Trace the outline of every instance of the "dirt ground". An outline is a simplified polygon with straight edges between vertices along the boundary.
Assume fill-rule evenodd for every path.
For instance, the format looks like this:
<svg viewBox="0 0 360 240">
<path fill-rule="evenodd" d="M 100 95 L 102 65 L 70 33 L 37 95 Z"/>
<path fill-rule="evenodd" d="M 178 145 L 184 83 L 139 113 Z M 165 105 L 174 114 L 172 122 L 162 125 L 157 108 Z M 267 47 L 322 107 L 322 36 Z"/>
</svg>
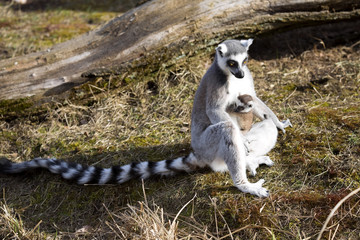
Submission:
<svg viewBox="0 0 360 240">
<path fill-rule="evenodd" d="M 325 40 L 318 39 L 309 48 L 294 52 L 289 45 L 286 54 L 270 54 L 263 58 L 256 48 L 256 38 L 248 65 L 253 75 L 258 96 L 282 119 L 290 119 L 293 125 L 285 134 L 279 133 L 278 144 L 269 154 L 276 164 L 272 167 L 261 167 L 256 177 L 249 178 L 253 182 L 264 177 L 266 186 L 270 191 L 270 198 L 261 199 L 239 192 L 232 184 L 229 174 L 216 173 L 206 170 L 192 174 L 184 174 L 170 178 L 150 179 L 143 182 L 135 180 L 119 186 L 76 185 L 46 171 L 38 170 L 12 176 L 0 175 L 0 237 L 11 239 L 161 239 L 169 238 L 206 239 L 315 239 L 333 207 L 350 192 L 360 187 L 360 95 L 360 39 L 353 39 L 329 46 Z M 0 120 L 0 155 L 16 162 L 28 160 L 34 157 L 53 157 L 81 163 L 106 167 L 116 165 L 149 160 L 156 161 L 182 156 L 190 152 L 190 116 L 194 94 L 202 76 L 211 62 L 214 48 L 178 60 L 175 65 L 144 71 L 140 70 L 106 78 L 99 77 L 96 81 L 75 89 L 71 98 L 61 101 L 57 101 L 41 112 L 17 114 L 21 110 L 2 105 Z M 106 14 L 103 9 L 85 11 L 54 7 L 48 7 L 40 11 L 32 9 L 5 8 L 9 5 L 1 0 L 1 11 L 8 11 L 0 18 L 1 58 L 16 56 L 41 49 L 92 29 L 93 22 L 99 25 L 118 13 L 113 10 Z M 323 239 L 360 239 L 360 194 L 351 197 L 336 211 L 323 235 Z M 40 21 L 34 24 L 33 19 L 40 16 L 57 27 L 51 27 Z M 66 37 L 60 37 L 58 31 L 63 31 L 67 28 Z M 76 98 L 85 94 L 89 95 L 86 101 Z M 21 28 L 27 29 L 24 33 L 14 34 Z M 70 19 L 63 25 L 64 18 Z M 28 42 L 23 40 L 31 35 Z"/>
</svg>

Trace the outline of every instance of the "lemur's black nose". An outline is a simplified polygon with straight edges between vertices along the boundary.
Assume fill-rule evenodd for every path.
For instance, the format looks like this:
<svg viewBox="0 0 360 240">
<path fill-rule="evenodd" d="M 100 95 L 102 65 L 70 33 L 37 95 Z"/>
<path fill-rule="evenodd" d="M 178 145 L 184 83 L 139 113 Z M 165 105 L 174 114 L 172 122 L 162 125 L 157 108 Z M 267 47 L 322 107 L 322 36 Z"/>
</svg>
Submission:
<svg viewBox="0 0 360 240">
<path fill-rule="evenodd" d="M 233 75 L 237 78 L 243 78 L 244 76 L 244 71 L 240 70 L 242 69 L 237 69 L 239 70 L 233 73 Z"/>
</svg>

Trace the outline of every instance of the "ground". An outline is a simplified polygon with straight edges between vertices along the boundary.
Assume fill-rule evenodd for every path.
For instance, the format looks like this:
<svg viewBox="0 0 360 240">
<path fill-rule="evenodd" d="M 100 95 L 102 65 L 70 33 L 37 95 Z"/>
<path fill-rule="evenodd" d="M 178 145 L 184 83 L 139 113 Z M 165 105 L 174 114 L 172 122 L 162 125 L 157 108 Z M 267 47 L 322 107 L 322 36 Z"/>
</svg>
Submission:
<svg viewBox="0 0 360 240">
<path fill-rule="evenodd" d="M 228 174 L 214 173 L 209 170 L 167 178 L 131 181 L 122 185 L 98 186 L 94 185 L 80 186 L 45 171 L 38 170 L 15 176 L 0 175 L 1 194 L 0 198 L 0 236 L 6 239 L 111 239 L 115 238 L 156 239 L 172 238 L 221 239 L 315 239 L 335 203 L 360 186 L 360 106 L 360 41 L 330 46 L 323 43 L 301 53 L 262 59 L 254 48 L 256 58 L 249 61 L 248 65 L 254 76 L 257 93 L 281 119 L 290 119 L 294 127 L 279 135 L 277 145 L 269 154 L 275 162 L 274 167 L 261 167 L 256 177 L 249 178 L 252 183 L 263 177 L 270 192 L 270 197 L 261 199 L 238 191 L 233 185 Z M 194 93 L 213 56 L 214 48 L 209 48 L 187 56 L 180 56 L 175 63 L 166 65 L 154 70 L 146 68 L 107 78 L 100 77 L 91 83 L 76 89 L 70 98 L 56 102 L 36 114 L 2 104 L 0 112 L 0 154 L 17 163 L 39 156 L 46 156 L 105 167 L 109 166 L 147 160 L 157 161 L 181 156 L 190 152 L 190 117 Z M 104 13 L 104 9 L 64 8 L 61 4 L 41 9 L 19 9 L 1 1 L 0 30 L 2 40 L 0 57 L 5 58 L 43 49 L 89 30 L 120 13 L 115 9 Z M 345 202 L 333 217 L 323 235 L 323 239 L 360 239 L 360 195 L 355 195 Z"/>
</svg>

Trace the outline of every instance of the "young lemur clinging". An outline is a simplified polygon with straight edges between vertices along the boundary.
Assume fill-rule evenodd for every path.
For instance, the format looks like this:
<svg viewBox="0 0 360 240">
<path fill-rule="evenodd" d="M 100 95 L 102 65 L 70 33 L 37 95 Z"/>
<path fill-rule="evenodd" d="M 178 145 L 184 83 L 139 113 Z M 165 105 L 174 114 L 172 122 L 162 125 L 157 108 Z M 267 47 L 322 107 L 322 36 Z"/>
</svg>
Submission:
<svg viewBox="0 0 360 240">
<path fill-rule="evenodd" d="M 238 101 L 229 105 L 226 110 L 230 115 L 231 117 L 236 119 L 236 123 L 237 122 L 242 133 L 245 134 L 250 130 L 253 123 L 254 118 L 253 109 L 253 100 L 251 96 L 247 94 L 243 94 L 245 95 L 240 95 L 237 97 Z"/>
<path fill-rule="evenodd" d="M 281 122 L 277 117 L 256 95 L 251 74 L 246 65 L 249 47 L 252 43 L 252 39 L 248 40 L 226 40 L 217 47 L 214 61 L 202 79 L 195 95 L 191 120 L 191 145 L 193 152 L 188 155 L 174 159 L 151 162 L 136 162 L 122 166 L 113 166 L 109 168 L 86 166 L 76 163 L 71 163 L 51 158 L 36 158 L 32 160 L 19 163 L 14 163 L 6 159 L 0 159 L 0 173 L 9 174 L 22 172 L 35 168 L 45 168 L 54 173 L 59 174 L 64 178 L 75 181 L 79 184 L 95 184 L 122 183 L 136 177 L 144 179 L 154 176 L 168 176 L 180 172 L 190 172 L 198 168 L 209 166 L 215 171 L 229 171 L 235 186 L 241 191 L 263 197 L 269 196 L 268 191 L 262 187 L 264 179 L 254 183 L 250 183 L 247 178 L 246 169 L 254 176 L 260 163 L 270 166 L 274 163 L 266 155 L 275 145 L 278 132 L 277 128 L 281 130 L 291 125 L 289 120 Z M 227 107 L 239 101 L 238 97 L 245 94 L 250 95 L 252 99 L 252 113 L 262 121 L 253 124 L 248 132 L 242 134 L 240 130 L 242 123 L 238 121 L 227 112 Z"/>
</svg>

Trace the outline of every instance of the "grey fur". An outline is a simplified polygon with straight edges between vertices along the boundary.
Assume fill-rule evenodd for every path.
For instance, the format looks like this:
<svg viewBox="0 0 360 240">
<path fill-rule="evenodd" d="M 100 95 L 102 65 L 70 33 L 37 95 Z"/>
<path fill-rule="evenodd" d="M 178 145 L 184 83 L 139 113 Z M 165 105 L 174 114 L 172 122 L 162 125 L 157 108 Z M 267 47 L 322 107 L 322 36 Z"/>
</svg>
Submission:
<svg viewBox="0 0 360 240">
<path fill-rule="evenodd" d="M 244 53 L 247 52 L 247 47 L 248 46 L 241 44 L 241 42 L 237 40 L 227 40 L 222 43 L 222 44 L 226 45 L 227 49 L 226 53 L 222 55 L 224 56 L 221 57 L 226 57 L 226 58 L 232 55 L 236 55 L 240 53 Z M 220 50 L 219 48 L 218 50 Z"/>
</svg>

